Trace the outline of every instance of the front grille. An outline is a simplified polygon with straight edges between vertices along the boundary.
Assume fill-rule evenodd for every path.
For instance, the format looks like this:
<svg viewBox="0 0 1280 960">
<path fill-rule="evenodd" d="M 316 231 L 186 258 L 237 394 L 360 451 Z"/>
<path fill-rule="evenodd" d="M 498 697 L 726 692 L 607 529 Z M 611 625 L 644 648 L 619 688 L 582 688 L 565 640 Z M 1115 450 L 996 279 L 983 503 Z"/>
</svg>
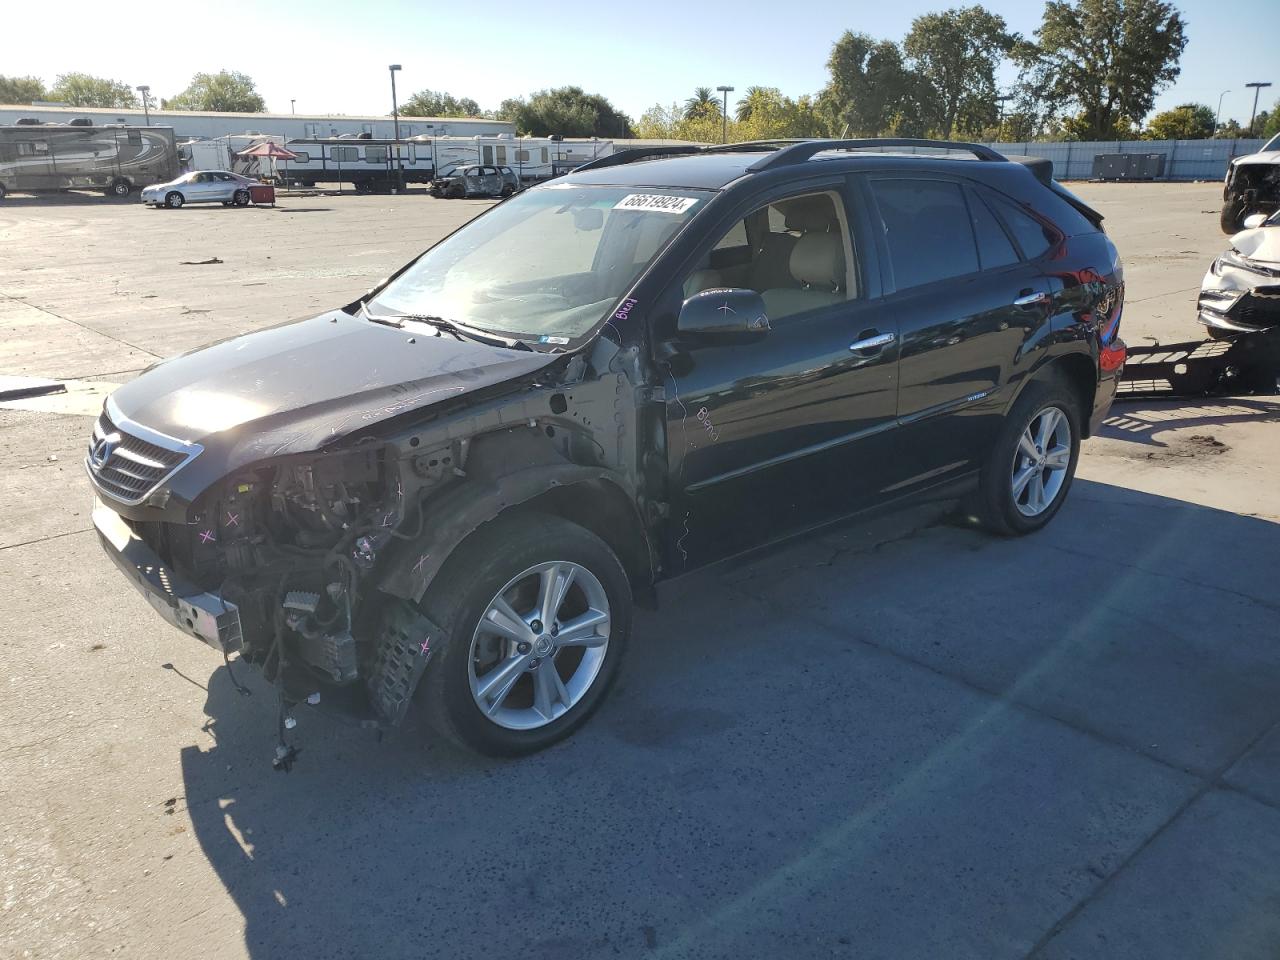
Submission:
<svg viewBox="0 0 1280 960">
<path fill-rule="evenodd" d="M 1258 287 L 1240 298 L 1234 310 L 1228 315 L 1233 319 L 1248 325 L 1261 327 L 1280 324 L 1280 287 L 1270 286 L 1266 287 Z"/>
<path fill-rule="evenodd" d="M 115 424 L 105 410 L 95 424 L 86 463 L 93 480 L 100 490 L 125 503 L 138 503 L 150 494 L 179 467 L 200 450 L 152 433 L 155 439 L 168 441 L 172 447 L 153 442 Z"/>
</svg>

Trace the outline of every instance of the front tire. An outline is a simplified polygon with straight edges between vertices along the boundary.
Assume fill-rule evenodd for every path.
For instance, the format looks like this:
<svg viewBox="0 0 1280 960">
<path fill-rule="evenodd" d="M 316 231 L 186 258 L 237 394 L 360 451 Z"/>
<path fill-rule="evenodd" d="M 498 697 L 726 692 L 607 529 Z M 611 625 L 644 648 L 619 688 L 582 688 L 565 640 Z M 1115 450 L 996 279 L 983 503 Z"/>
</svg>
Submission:
<svg viewBox="0 0 1280 960">
<path fill-rule="evenodd" d="M 1244 200 L 1231 200 L 1224 203 L 1220 215 L 1220 227 L 1226 235 L 1232 235 L 1242 230 L 1242 223 L 1246 213 Z"/>
<path fill-rule="evenodd" d="M 185 204 L 185 198 L 179 191 L 172 191 L 166 195 L 164 202 L 166 207 L 173 209 L 179 209 Z"/>
<path fill-rule="evenodd" d="M 981 471 L 979 486 L 971 504 L 978 521 L 991 532 L 1003 536 L 1025 535 L 1043 528 L 1058 512 L 1066 498 L 1077 466 L 1081 433 L 1080 399 L 1060 377 L 1029 383 L 1006 418 L 997 441 Z"/>
<path fill-rule="evenodd" d="M 445 634 L 417 694 L 430 729 L 457 744 L 491 756 L 518 756 L 546 748 L 576 730 L 599 705 L 616 676 L 631 631 L 632 597 L 627 573 L 609 546 L 589 531 L 558 517 L 527 513 L 493 520 L 461 545 L 429 587 L 421 606 Z"/>
<path fill-rule="evenodd" d="M 239 190 L 234 193 L 232 203 L 236 206 L 245 206 L 249 204 L 250 200 L 250 193 L 246 190 Z"/>
</svg>

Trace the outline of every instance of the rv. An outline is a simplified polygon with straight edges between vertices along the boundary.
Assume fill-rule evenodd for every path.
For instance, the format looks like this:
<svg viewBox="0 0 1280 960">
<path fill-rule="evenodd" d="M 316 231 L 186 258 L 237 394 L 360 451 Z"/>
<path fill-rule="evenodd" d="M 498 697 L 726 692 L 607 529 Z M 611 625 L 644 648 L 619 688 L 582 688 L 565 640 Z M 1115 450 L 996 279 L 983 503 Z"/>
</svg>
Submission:
<svg viewBox="0 0 1280 960">
<path fill-rule="evenodd" d="M 398 184 L 400 175 L 395 156 L 397 145 L 393 139 L 353 138 L 324 138 L 291 140 L 285 145 L 297 158 L 279 163 L 279 177 L 288 183 L 313 187 L 318 183 L 351 183 L 357 190 L 370 191 L 389 190 Z M 435 170 L 430 142 L 401 141 L 398 145 L 405 184 L 430 182 Z"/>
<path fill-rule="evenodd" d="M 0 127 L 0 199 L 8 192 L 65 191 L 75 189 L 98 189 L 110 196 L 125 196 L 136 187 L 172 179 L 178 174 L 177 151 L 172 128 L 113 125 L 96 127 L 88 124 L 64 125 L 29 123 Z"/>
</svg>

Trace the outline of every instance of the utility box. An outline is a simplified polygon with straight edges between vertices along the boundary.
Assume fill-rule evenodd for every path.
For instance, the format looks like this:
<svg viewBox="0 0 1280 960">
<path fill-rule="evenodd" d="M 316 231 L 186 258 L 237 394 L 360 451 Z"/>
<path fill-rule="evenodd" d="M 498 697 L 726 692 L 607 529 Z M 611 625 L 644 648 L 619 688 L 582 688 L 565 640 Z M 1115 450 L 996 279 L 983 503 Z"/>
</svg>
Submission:
<svg viewBox="0 0 1280 960">
<path fill-rule="evenodd" d="M 1092 178 L 1096 180 L 1112 181 L 1152 180 L 1164 177 L 1167 155 L 1163 153 L 1116 153 L 1094 155 Z"/>
</svg>

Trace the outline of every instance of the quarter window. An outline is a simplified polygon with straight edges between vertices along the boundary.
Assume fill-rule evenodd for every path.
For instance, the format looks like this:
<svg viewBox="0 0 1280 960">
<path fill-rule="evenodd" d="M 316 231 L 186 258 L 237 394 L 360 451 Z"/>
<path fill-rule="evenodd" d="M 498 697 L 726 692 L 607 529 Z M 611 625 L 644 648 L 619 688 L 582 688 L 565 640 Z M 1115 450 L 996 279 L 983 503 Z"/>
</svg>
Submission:
<svg viewBox="0 0 1280 960">
<path fill-rule="evenodd" d="M 306 152 L 298 151 L 294 151 L 295 157 L 294 163 L 299 163 L 304 164 L 310 162 L 309 154 Z"/>
<path fill-rule="evenodd" d="M 1022 251 L 1024 258 L 1034 259 L 1047 251 L 1055 240 L 1053 233 L 1045 226 L 1011 202 L 1000 197 L 994 197 L 993 204 L 1009 228 Z"/>
<path fill-rule="evenodd" d="M 897 290 L 901 290 L 975 272 L 979 269 L 978 253 L 962 189 L 959 184 L 945 181 L 892 179 L 872 181 L 872 188 L 882 220 Z"/>
<path fill-rule="evenodd" d="M 982 199 L 971 190 L 968 195 L 971 221 L 978 246 L 982 270 L 987 270 L 1012 264 L 1018 262 L 1018 255 L 1008 235 Z"/>
</svg>

